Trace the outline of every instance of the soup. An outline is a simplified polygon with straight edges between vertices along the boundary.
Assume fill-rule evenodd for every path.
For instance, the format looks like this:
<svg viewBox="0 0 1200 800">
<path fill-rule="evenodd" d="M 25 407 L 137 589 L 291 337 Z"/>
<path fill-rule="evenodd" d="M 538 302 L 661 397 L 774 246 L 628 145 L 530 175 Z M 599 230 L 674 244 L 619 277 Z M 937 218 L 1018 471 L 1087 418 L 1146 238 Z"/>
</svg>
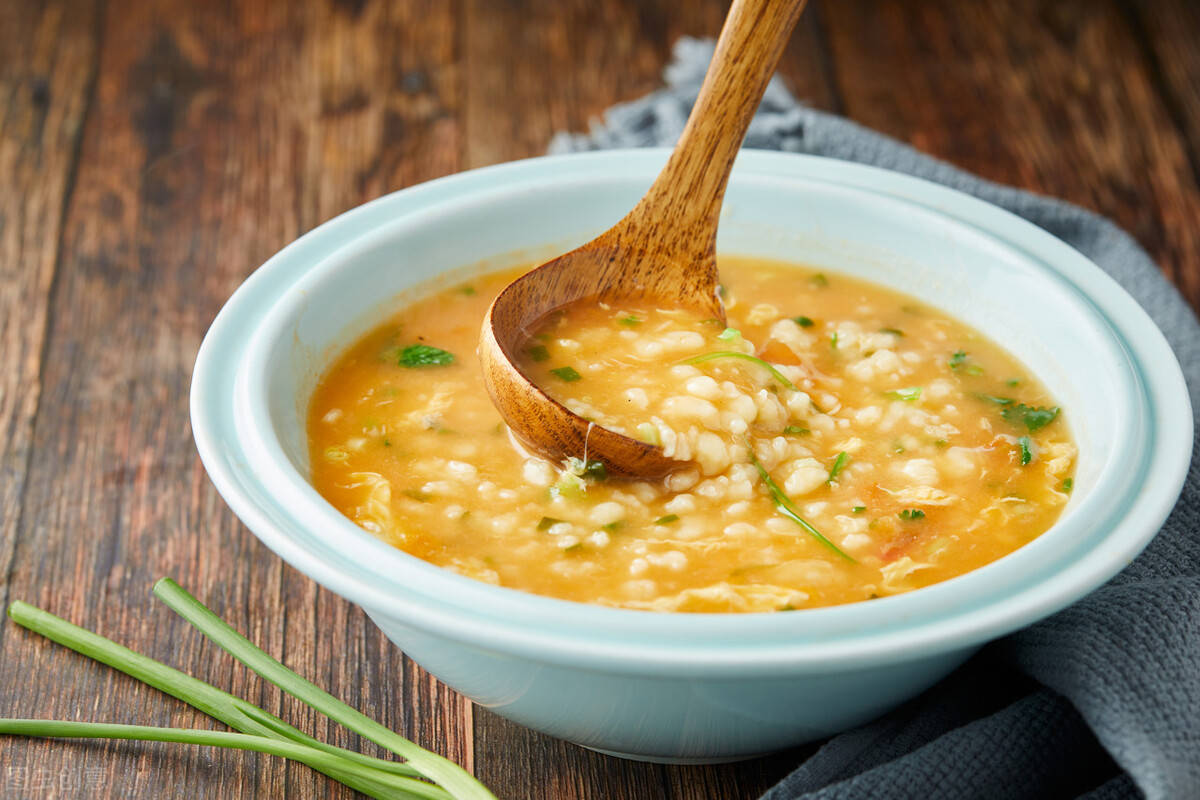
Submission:
<svg viewBox="0 0 1200 800">
<path fill-rule="evenodd" d="M 727 320 L 697 319 L 676 310 L 591 303 L 552 314 L 523 346 L 519 366 L 552 397 L 598 425 L 662 446 L 682 467 L 659 481 L 619 481 L 584 453 L 555 464 L 527 453 L 513 442 L 487 395 L 475 356 L 479 327 L 490 301 L 518 272 L 489 275 L 415 302 L 349 349 L 324 376 L 311 401 L 308 425 L 313 483 L 324 497 L 359 526 L 419 558 L 481 581 L 564 599 L 634 609 L 692 612 L 778 611 L 847 603 L 910 591 L 978 568 L 1026 544 L 1053 524 L 1069 496 L 1075 451 L 1061 414 L 1044 388 L 1001 348 L 967 326 L 907 296 L 850 278 L 759 260 L 725 257 L 721 262 Z"/>
</svg>

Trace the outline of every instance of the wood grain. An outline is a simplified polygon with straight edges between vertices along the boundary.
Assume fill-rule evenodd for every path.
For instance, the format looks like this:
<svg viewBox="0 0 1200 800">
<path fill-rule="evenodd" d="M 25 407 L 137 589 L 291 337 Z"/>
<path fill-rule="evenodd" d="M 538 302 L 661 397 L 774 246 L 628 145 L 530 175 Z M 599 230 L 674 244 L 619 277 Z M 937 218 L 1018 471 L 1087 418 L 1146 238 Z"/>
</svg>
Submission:
<svg viewBox="0 0 1200 800">
<path fill-rule="evenodd" d="M 473 768 L 503 798 L 752 798 L 784 774 L 807 750 L 736 765 L 675 768 L 618 761 L 521 728 L 464 701 L 408 661 L 353 607 L 285 566 L 236 522 L 209 484 L 194 454 L 186 410 L 189 373 L 201 336 L 223 301 L 252 269 L 293 238 L 331 216 L 387 191 L 469 167 L 540 154 L 556 129 L 582 129 L 608 106 L 654 89 L 677 36 L 715 34 L 726 8 L 719 0 L 509 0 L 318 0 L 187 3 L 180 0 L 19 0 L 0 4 L 0 597 L 31 601 L 239 694 L 334 743 L 359 745 L 233 664 L 148 597 L 152 580 L 169 573 L 275 656 L 385 724 Z M 989 177 L 1069 199 L 1111 216 L 1137 236 L 1196 307 L 1200 305 L 1200 12 L 1187 0 L 1006 0 L 997 3 L 813 0 L 781 63 L 797 94 Z M 1 741 L 0 796 L 18 798 L 351 797 L 352 793 L 307 770 L 268 757 L 157 745 Z M 15 628 L 0 621 L 0 714 L 210 726 L 210 721 L 161 695 Z"/>
</svg>

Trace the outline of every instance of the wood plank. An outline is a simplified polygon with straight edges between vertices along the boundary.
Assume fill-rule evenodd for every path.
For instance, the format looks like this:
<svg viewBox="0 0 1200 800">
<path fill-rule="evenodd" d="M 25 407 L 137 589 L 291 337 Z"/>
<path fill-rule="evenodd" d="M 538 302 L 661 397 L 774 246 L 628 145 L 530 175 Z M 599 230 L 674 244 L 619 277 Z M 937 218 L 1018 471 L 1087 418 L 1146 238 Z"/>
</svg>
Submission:
<svg viewBox="0 0 1200 800">
<path fill-rule="evenodd" d="M 458 169 L 458 86 L 453 9 L 438 3 L 183 4 L 166 0 L 142 0 L 109 8 L 104 19 L 95 111 L 87 121 L 77 182 L 64 227 L 61 277 L 54 287 L 42 401 L 9 587 L 12 597 L 26 599 L 244 696 L 338 744 L 355 742 L 251 676 L 147 597 L 151 583 L 170 573 L 268 651 L 370 715 L 459 761 L 471 761 L 470 708 L 402 657 L 357 610 L 283 565 L 235 521 L 207 482 L 194 451 L 186 411 L 190 371 L 201 336 L 224 299 L 258 263 L 309 227 L 381 192 Z M 117 797 L 348 797 L 353 794 L 305 768 L 267 757 L 160 745 L 55 743 L 0 740 L 0 762 L 32 786 L 75 775 L 64 796 Z M 1 713 L 212 726 L 178 703 L 15 629 L 7 630 L 0 657 Z M 69 50 L 74 40 L 60 35 L 51 44 Z M 88 72 L 64 63 L 75 81 Z"/>
<path fill-rule="evenodd" d="M 78 143 L 94 77 L 97 34 L 92 3 L 55 2 L 42 5 L 6 4 L 0 8 L 0 182 L 0 342 L 0 480 L 0 576 L 10 572 L 33 438 L 34 419 L 42 393 L 41 371 L 48 320 L 49 297 L 59 257 L 63 209 L 74 179 Z M 0 588 L 0 601 L 6 599 L 8 584 Z"/>
<path fill-rule="evenodd" d="M 1171 279 L 1185 287 L 1193 304 L 1199 304 L 1194 266 L 1200 259 L 1200 188 L 1183 139 L 1155 85 L 1144 53 L 1116 2 L 1014 0 L 1003 4 L 961 3 L 944 0 L 918 4 L 855 1 L 823 4 L 831 39 L 831 58 L 848 116 L 986 177 L 1069 200 L 1111 217 L 1145 246 Z"/>
</svg>

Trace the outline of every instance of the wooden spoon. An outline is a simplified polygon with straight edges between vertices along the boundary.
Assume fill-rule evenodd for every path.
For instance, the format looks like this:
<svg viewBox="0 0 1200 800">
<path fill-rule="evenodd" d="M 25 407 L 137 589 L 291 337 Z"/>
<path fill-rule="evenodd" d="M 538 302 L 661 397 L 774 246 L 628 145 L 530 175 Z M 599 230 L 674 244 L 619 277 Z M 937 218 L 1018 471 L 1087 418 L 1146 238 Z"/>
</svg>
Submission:
<svg viewBox="0 0 1200 800">
<path fill-rule="evenodd" d="M 806 0 L 733 0 L 698 98 L 678 143 L 661 173 L 634 209 L 616 225 L 592 241 L 530 271 L 504 289 L 493 302 L 483 323 L 479 354 L 489 395 L 516 437 L 529 449 L 555 462 L 570 456 L 601 460 L 610 474 L 631 478 L 657 478 L 691 464 L 667 456 L 661 448 L 605 429 L 585 420 L 545 394 L 514 363 L 517 353 L 541 320 L 556 309 L 581 301 L 648 301 L 659 307 L 678 307 L 724 321 L 725 313 L 717 291 L 715 248 L 719 213 L 731 168 L 751 120 Z"/>
</svg>

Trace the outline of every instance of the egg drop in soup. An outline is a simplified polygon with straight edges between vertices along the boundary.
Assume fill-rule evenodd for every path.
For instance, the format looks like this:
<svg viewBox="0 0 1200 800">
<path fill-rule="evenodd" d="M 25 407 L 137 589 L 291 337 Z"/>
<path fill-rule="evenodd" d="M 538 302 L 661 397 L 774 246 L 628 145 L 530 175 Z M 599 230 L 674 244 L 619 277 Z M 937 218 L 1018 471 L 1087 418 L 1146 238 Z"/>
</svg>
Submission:
<svg viewBox="0 0 1200 800">
<path fill-rule="evenodd" d="M 476 580 L 557 598 L 629 609 L 689 612 L 764 612 L 829 606 L 903 593 L 961 575 L 1018 549 L 1052 526 L 1069 498 L 1076 450 L 1059 408 L 1036 378 L 1002 348 L 968 326 L 913 298 L 848 276 L 758 259 L 723 257 L 720 261 L 726 322 L 668 308 L 584 303 L 556 311 L 530 332 L 517 366 L 552 397 L 595 424 L 661 446 L 682 468 L 656 481 L 617 480 L 583 452 L 556 464 L 517 447 L 487 395 L 475 353 L 482 319 L 491 301 L 520 271 L 492 274 L 424 296 L 352 346 L 324 375 L 310 403 L 308 424 L 312 482 L 328 501 L 364 530 L 417 557 Z"/>
</svg>

